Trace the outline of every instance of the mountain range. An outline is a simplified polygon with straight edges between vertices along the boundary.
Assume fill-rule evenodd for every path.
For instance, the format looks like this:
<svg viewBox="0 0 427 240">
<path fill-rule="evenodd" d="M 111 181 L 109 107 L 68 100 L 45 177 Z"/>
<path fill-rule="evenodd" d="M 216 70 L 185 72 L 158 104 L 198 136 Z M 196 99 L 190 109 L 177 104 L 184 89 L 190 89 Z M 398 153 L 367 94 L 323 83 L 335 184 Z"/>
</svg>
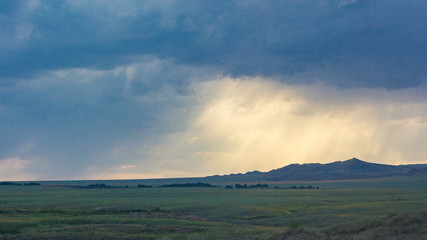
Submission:
<svg viewBox="0 0 427 240">
<path fill-rule="evenodd" d="M 222 182 L 227 181 L 233 182 L 234 181 L 290 181 L 299 180 L 303 181 L 324 180 L 362 179 L 367 178 L 374 178 L 394 176 L 410 176 L 423 174 L 427 174 L 427 164 L 393 165 L 370 163 L 355 158 L 344 161 L 340 161 L 324 164 L 317 163 L 301 164 L 293 164 L 266 172 L 254 171 L 243 174 L 218 175 L 206 177 L 206 180 L 213 181 L 218 180 Z"/>
</svg>

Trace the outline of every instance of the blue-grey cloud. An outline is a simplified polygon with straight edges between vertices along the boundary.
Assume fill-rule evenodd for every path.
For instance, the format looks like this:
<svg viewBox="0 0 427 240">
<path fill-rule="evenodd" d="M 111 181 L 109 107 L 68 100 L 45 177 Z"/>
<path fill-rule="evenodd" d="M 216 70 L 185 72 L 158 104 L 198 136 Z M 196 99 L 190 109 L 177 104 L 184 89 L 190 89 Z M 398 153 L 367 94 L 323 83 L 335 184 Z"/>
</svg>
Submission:
<svg viewBox="0 0 427 240">
<path fill-rule="evenodd" d="M 337 1 L 221 1 L 203 1 L 184 4 L 180 1 L 123 1 L 119 2 L 75 1 L 4 1 L 0 18 L 2 41 L 0 68 L 0 75 L 6 79 L 33 76 L 43 71 L 73 68 L 110 69 L 133 62 L 136 56 L 150 55 L 160 59 L 168 59 L 179 64 L 203 66 L 214 66 L 233 76 L 252 75 L 270 76 L 279 75 L 292 76 L 316 70 L 322 81 L 342 87 L 376 87 L 397 88 L 416 86 L 425 82 L 427 42 L 427 29 L 423 26 L 427 10 L 427 4 L 423 1 L 344 1 Z"/>
<path fill-rule="evenodd" d="M 245 149 L 246 131 L 218 129 L 216 124 L 230 126 L 224 119 L 230 120 L 237 127 L 242 126 L 239 120 L 257 120 L 264 117 L 280 129 L 288 131 L 280 116 L 302 117 L 314 129 L 323 129 L 315 124 L 316 116 L 342 115 L 349 108 L 356 111 L 369 129 L 383 133 L 376 142 L 381 150 L 393 147 L 401 156 L 392 161 L 404 163 L 407 157 L 414 157 L 414 162 L 421 162 L 424 153 L 418 143 L 424 140 L 425 125 L 426 79 L 427 30 L 424 26 L 427 4 L 423 1 L 366 1 L 362 0 L 298 1 L 198 1 L 99 1 L 13 1 L 5 0 L 0 2 L 0 154 L 1 178 L 18 179 L 15 174 L 27 179 L 54 179 L 102 177 L 180 176 L 213 174 L 217 171 L 235 171 L 243 162 L 236 158 L 235 166 L 225 169 L 214 168 L 216 158 L 227 163 L 231 156 L 241 156 L 239 149 Z M 399 132 L 403 134 L 408 125 L 411 129 L 405 141 L 415 146 L 412 151 L 394 135 L 380 129 L 381 121 L 400 125 Z M 235 102 L 239 103 L 232 115 L 217 122 L 216 110 Z M 304 108 L 286 110 L 288 93 L 298 102 L 307 103 Z M 273 104 L 285 108 L 269 116 L 263 109 Z M 367 157 L 377 156 L 359 141 L 347 139 L 349 144 L 362 144 Z M 342 128 L 354 121 L 337 117 Z M 256 144 L 264 134 L 255 134 L 251 139 Z M 290 122 L 296 131 L 302 125 L 297 121 Z M 302 156 L 288 161 L 310 161 Z M 243 169 L 256 168 L 254 160 Z M 322 124 L 328 124 L 330 118 L 320 118 Z M 371 114 L 369 105 L 381 114 Z M 253 111 L 245 103 L 256 104 Z M 381 103 L 391 109 L 381 111 Z M 272 156 L 280 164 L 281 155 Z M 243 114 L 245 109 L 255 115 Z M 396 145 L 383 143 L 388 139 Z M 121 171 L 129 175 L 115 174 Z"/>
<path fill-rule="evenodd" d="M 185 127 L 189 118 L 193 114 L 194 98 L 190 96 L 188 85 L 193 78 L 201 79 L 209 76 L 209 69 L 173 65 L 167 62 L 153 59 L 144 59 L 138 63 L 105 71 L 98 71 L 79 69 L 56 71 L 49 74 L 0 89 L 0 143 L 0 159 L 12 159 L 18 156 L 22 159 L 37 159 L 38 164 L 31 168 L 35 173 L 41 174 L 46 178 L 73 178 L 83 175 L 88 167 L 94 165 L 107 166 L 122 161 L 126 163 L 146 160 L 144 146 L 155 144 L 160 141 L 163 135 L 179 131 Z M 125 155 L 115 156 L 112 152 L 123 145 L 130 150 Z M 56 171 L 51 171 L 53 166 Z"/>
</svg>

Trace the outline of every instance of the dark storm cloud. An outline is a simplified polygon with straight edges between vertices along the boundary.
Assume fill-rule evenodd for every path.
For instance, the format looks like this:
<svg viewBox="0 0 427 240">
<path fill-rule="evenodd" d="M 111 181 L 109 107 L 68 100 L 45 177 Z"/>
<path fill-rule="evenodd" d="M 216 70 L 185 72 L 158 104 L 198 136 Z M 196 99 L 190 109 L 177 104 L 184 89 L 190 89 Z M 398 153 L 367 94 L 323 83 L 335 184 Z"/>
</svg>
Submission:
<svg viewBox="0 0 427 240">
<path fill-rule="evenodd" d="M 342 87 L 375 87 L 398 88 L 416 86 L 425 82 L 427 42 L 427 28 L 423 25 L 426 21 L 427 5 L 424 1 L 229 1 L 196 1 L 192 2 L 166 1 L 143 2 L 139 1 L 110 2 L 78 1 L 44 1 L 40 2 L 2 1 L 0 22 L 2 26 L 0 72 L 4 82 L 17 78 L 28 78 L 43 71 L 74 68 L 109 69 L 134 62 L 137 56 L 150 55 L 160 59 L 168 59 L 178 64 L 204 66 L 214 66 L 222 69 L 223 73 L 235 76 L 250 75 L 272 76 L 277 75 L 294 76 L 313 71 L 319 80 Z"/>
<path fill-rule="evenodd" d="M 193 78 L 201 79 L 212 76 L 209 69 L 173 65 L 168 62 L 149 58 L 140 58 L 138 63 L 105 71 L 74 69 L 57 71 L 25 81 L 19 81 L 11 86 L 0 88 L 0 153 L 0 161 L 11 159 L 31 159 L 35 164 L 25 171 L 45 179 L 82 177 L 89 166 L 107 166 L 120 164 L 121 161 L 132 163 L 146 159 L 145 147 L 160 142 L 163 135 L 183 129 L 194 110 L 194 99 L 189 96 L 187 86 Z M 126 148 L 126 156 L 113 154 L 119 148 Z"/>
<path fill-rule="evenodd" d="M 221 138 L 216 141 L 202 133 L 217 130 L 208 124 L 228 123 L 215 120 L 218 114 L 206 119 L 206 126 L 198 121 L 215 106 L 219 112 L 236 100 L 250 102 L 260 94 L 266 99 L 259 99 L 259 110 L 265 109 L 263 103 L 273 103 L 286 108 L 281 102 L 284 91 L 295 84 L 303 90 L 302 99 L 314 95 L 319 98 L 306 101 L 319 103 L 326 116 L 337 107 L 345 118 L 349 106 L 333 105 L 346 97 L 357 107 L 371 90 L 381 96 L 381 91 L 402 93 L 402 109 L 406 109 L 413 89 L 422 92 L 413 109 L 395 114 L 408 117 L 408 125 L 417 125 L 415 136 L 423 136 L 425 115 L 422 111 L 425 101 L 427 29 L 424 25 L 427 5 L 424 1 L 226 1 L 82 1 L 36 0 L 22 1 L 2 0 L 0 4 L 0 167 L 0 177 L 6 179 L 55 179 L 103 177 L 137 177 L 137 175 L 108 175 L 122 171 L 151 174 L 165 170 L 164 177 L 171 171 L 178 176 L 198 174 L 204 163 L 199 156 L 215 156 L 215 150 L 227 161 L 228 143 Z M 376 94 L 368 94 L 367 103 L 376 103 Z M 275 115 L 270 121 L 282 124 L 287 122 Z M 254 111 L 254 115 L 246 115 L 248 120 L 258 119 L 258 112 Z M 353 99 L 341 93 L 362 94 Z M 368 108 L 361 118 L 370 119 Z M 395 94 L 391 94 L 385 102 L 393 101 Z M 238 111 L 248 108 L 243 102 Z M 237 144 L 229 149 L 241 147 Z M 226 145 L 224 150 L 217 146 Z"/>
</svg>

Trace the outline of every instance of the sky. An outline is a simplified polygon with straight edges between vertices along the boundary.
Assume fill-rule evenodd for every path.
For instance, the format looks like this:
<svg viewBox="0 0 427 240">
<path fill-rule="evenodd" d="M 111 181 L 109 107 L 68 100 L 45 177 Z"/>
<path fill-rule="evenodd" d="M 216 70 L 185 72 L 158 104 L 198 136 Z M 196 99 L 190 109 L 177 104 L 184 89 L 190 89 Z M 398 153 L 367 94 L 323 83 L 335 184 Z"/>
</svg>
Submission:
<svg viewBox="0 0 427 240">
<path fill-rule="evenodd" d="M 149 178 L 192 177 L 253 171 L 267 171 L 293 163 L 327 163 L 356 157 L 365 161 L 388 164 L 404 164 L 427 163 L 427 5 L 426 1 L 368 0 L 198 1 L 66 0 L 0 0 L 0 180 L 132 179 Z"/>
</svg>

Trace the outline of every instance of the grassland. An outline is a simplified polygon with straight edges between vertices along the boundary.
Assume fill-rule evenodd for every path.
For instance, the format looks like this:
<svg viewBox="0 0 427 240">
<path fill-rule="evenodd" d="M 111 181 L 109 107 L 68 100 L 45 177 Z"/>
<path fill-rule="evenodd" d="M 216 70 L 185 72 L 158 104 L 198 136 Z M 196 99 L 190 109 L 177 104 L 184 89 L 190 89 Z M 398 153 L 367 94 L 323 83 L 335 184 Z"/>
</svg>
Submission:
<svg viewBox="0 0 427 240">
<path fill-rule="evenodd" d="M 66 187 L 69 182 L 44 183 L 40 186 L 0 186 L 0 239 L 427 239 L 427 176 L 401 177 L 378 179 L 299 183 L 284 182 L 268 184 L 284 187 L 295 184 L 320 186 L 320 189 L 241 189 L 207 188 L 135 188 L 138 182 L 132 181 L 109 182 L 124 187 L 107 189 L 91 189 Z"/>
</svg>

